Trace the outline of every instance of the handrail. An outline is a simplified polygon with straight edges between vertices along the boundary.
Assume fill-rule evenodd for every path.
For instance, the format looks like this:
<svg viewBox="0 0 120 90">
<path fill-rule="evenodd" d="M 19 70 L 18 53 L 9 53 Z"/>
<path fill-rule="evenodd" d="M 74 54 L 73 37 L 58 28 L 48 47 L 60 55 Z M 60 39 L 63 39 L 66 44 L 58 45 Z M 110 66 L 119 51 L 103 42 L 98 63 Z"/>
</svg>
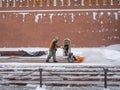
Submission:
<svg viewBox="0 0 120 90">
<path fill-rule="evenodd" d="M 56 75 L 57 77 L 56 76 L 57 79 L 56 80 L 60 81 L 59 78 L 59 77 L 63 79 L 60 80 L 63 80 L 64 83 L 64 80 L 68 82 L 68 83 L 72 81 L 70 80 L 73 80 L 74 83 L 74 79 L 76 83 L 77 82 L 80 82 L 81 79 L 77 79 L 79 80 L 72 78 L 69 77 L 71 77 L 69 73 L 68 78 L 67 75 L 66 76 L 67 78 L 61 77 L 61 75 L 59 75 L 59 74 L 61 70 L 59 72 L 58 74 L 54 74 L 54 72 L 56 72 L 55 73 L 59 71 L 47 71 L 45 71 L 47 70 L 42 68 L 44 67 L 40 67 L 33 70 L 31 67 L 31 71 L 29 67 L 29 69 L 28 72 L 27 69 L 25 68 L 23 69 L 22 67 L 22 69 L 18 68 L 18 71 L 22 72 L 21 73 L 22 75 L 18 75 L 17 77 L 18 79 L 18 77 L 21 78 L 22 81 L 22 77 L 31 75 L 32 73 L 32 76 L 35 75 L 36 80 L 38 77 L 38 73 L 33 73 L 35 72 L 39 72 L 39 84 L 41 88 L 44 82 L 42 81 L 46 79 L 46 80 L 50 77 L 48 76 L 53 75 L 49 73 L 53 73 L 55 77 Z M 101 81 L 104 82 L 104 88 L 107 88 L 108 84 L 106 83 L 111 79 L 107 79 L 107 76 L 109 76 L 108 72 L 112 72 L 110 71 L 112 70 L 108 71 L 110 70 L 108 69 L 112 67 L 104 67 L 104 65 L 102 69 L 100 66 L 100 70 L 101 69 L 99 73 L 99 70 L 97 74 L 101 76 L 103 78 L 99 80 L 103 80 Z M 23 74 L 22 73 L 25 73 L 20 71 L 23 70 L 24 72 L 24 70 L 25 69 L 26 72 L 27 70 L 27 72 L 26 74 Z M 46 72 L 50 74 L 47 74 L 47 75 L 47 79 L 45 78 L 46 76 L 44 78 L 43 74 L 44 76 L 46 73 Z M 13 75 L 13 80 L 15 75 L 16 76 L 17 74 L 18 73 L 14 74 L 16 75 L 12 74 L 11 73 L 11 77 Z M 74 76 L 77 77 L 78 77 L 82 74 L 78 73 L 78 74 Z M 9 80 L 8 82 L 4 82 L 8 84 L 9 84 Z M 17 82 L 17 83 L 20 81 L 16 82 L 18 81 L 14 82 L 13 83 L 13 84 Z M 34 81 L 30 83 L 36 83 Z M 60 85 L 65 84 L 63 83 L 61 84 L 60 82 Z M 88 70 L 86 68 L 85 66 L 85 70 Z M 91 70 L 89 70 L 92 72 L 95 72 Z M 9 74 L 9 70 L 8 72 L 7 76 Z M 29 84 L 27 82 L 26 80 L 26 84 Z M 54 84 L 57 85 L 57 82 Z M 83 71 L 83 73 L 87 73 L 85 72 Z M 65 72 L 67 72 L 66 69 Z M 76 69 L 75 72 L 77 72 Z M 101 71 L 103 73 L 100 73 Z M 89 75 L 89 74 L 90 73 L 86 74 Z M 69 78 L 70 78 L 71 79 L 66 79 Z M 95 76 L 97 77 L 96 74 Z M 31 78 L 30 81 L 32 80 Z M 54 83 L 54 78 L 53 81 Z M 88 80 L 89 80 L 89 79 L 85 79 Z M 17 69 L 15 70 L 17 71 Z M 86 76 L 84 77 L 86 78 Z M 10 80 L 12 80 L 11 78 Z M 73 83 L 71 83 L 69 83 L 71 84 Z M 73 74 L 73 71 L 72 72 Z M 114 74 L 114 71 L 113 72 Z M 36 77 L 37 75 L 37 78 Z M 37 82 L 38 84 L 38 81 Z M 24 82 L 23 83 L 24 85 Z M 94 86 L 94 83 L 93 84 Z"/>
</svg>

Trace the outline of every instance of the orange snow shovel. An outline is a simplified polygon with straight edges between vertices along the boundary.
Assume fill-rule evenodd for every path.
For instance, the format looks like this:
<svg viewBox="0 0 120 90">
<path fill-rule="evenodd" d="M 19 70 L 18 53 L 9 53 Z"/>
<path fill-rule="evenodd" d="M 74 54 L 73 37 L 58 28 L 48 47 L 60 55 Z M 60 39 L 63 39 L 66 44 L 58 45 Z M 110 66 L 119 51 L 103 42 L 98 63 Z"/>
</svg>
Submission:
<svg viewBox="0 0 120 90">
<path fill-rule="evenodd" d="M 79 56 L 78 58 L 77 56 L 77 61 L 78 63 L 82 63 L 84 61 L 84 57 Z"/>
</svg>

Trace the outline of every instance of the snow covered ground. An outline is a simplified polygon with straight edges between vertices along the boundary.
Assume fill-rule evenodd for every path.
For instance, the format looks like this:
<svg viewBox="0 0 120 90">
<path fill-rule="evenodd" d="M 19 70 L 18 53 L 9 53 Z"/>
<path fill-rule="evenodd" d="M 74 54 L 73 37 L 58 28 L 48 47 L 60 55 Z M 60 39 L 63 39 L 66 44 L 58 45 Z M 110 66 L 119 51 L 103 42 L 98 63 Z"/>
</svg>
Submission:
<svg viewBox="0 0 120 90">
<path fill-rule="evenodd" d="M 53 66 L 51 65 L 57 66 L 61 66 L 65 64 L 69 66 L 70 64 L 70 66 L 74 65 L 78 66 L 76 65 L 81 65 L 85 66 L 83 65 L 98 66 L 96 65 L 103 66 L 115 66 L 113 67 L 118 66 L 120 66 L 120 44 L 115 44 L 117 45 L 112 45 L 105 47 L 89 48 L 71 48 L 71 50 L 76 57 L 78 56 L 82 56 L 85 57 L 84 62 L 80 63 L 56 63 L 58 64 L 52 63 L 48 63 L 50 64 L 46 63 L 42 64 L 38 63 L 25 63 L 23 64 L 14 62 L 10 63 L 0 63 L 0 66 L 4 65 L 11 66 L 25 66 L 29 65 L 27 66 L 33 66 L 37 65 L 36 66 L 40 65 L 43 66 L 41 65 Z M 0 51 L 13 51 L 24 50 L 30 53 L 32 52 L 39 51 L 48 51 L 48 48 L 0 48 Z M 58 49 L 57 54 L 57 58 L 59 58 L 63 57 L 63 51 L 62 49 Z M 39 87 L 39 86 L 35 89 L 38 90 L 48 90 L 50 89 L 40 88 Z M 38 57 L 32 57 L 35 58 L 45 58 L 48 56 L 46 55 Z M 1 56 L 0 59 L 1 60 L 7 59 L 9 57 L 5 57 Z M 65 89 L 66 87 L 62 89 L 57 89 L 60 90 L 71 90 L 70 87 L 67 89 Z M 30 57 L 19 57 L 20 59 L 23 58 L 32 58 Z M 92 90 L 101 90 L 101 89 L 97 89 L 96 87 L 96 89 L 93 87 L 95 89 L 90 89 Z M 102 89 L 103 90 L 110 90 L 108 89 Z M 82 89 L 85 90 L 89 90 L 89 89 Z M 77 90 L 79 89 L 75 89 L 73 90 Z M 120 87 L 116 87 L 119 88 L 120 88 Z M 120 89 L 115 89 L 118 90 Z M 84 86 L 83 88 L 85 88 Z"/>
<path fill-rule="evenodd" d="M 112 45 L 105 47 L 89 48 L 71 48 L 71 52 L 73 52 L 73 53 L 77 58 L 77 56 L 81 56 L 85 57 L 84 62 L 81 64 L 105 64 L 109 65 L 107 64 L 117 65 L 115 64 L 119 65 L 120 61 L 120 44 L 115 44 L 117 45 Z M 0 48 L 0 51 L 17 51 L 24 50 L 28 52 L 29 53 L 35 52 L 38 51 L 44 51 L 48 52 L 48 48 L 41 48 L 37 47 L 39 48 Z M 62 49 L 58 49 L 56 54 L 58 59 L 62 57 L 64 58 L 63 55 L 63 51 Z M 46 55 L 42 55 L 44 56 L 36 57 L 18 57 L 21 58 L 44 58 L 44 59 L 48 56 Z M 9 57 L 5 57 L 1 56 L 0 59 L 8 58 Z"/>
</svg>

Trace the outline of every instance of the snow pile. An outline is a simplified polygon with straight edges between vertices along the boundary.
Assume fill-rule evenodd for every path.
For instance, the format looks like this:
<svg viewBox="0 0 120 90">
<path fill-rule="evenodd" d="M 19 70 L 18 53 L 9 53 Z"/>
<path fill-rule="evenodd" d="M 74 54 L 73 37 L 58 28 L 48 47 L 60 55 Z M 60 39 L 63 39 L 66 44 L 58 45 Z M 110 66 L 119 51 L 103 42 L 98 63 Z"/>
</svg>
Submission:
<svg viewBox="0 0 120 90">
<path fill-rule="evenodd" d="M 46 87 L 40 87 L 39 84 L 35 90 L 49 90 L 44 88 Z"/>
<path fill-rule="evenodd" d="M 120 51 L 120 44 L 114 44 L 116 45 L 112 45 L 105 47 L 108 49 Z"/>
<path fill-rule="evenodd" d="M 120 51 L 110 50 L 103 50 L 103 54 L 106 59 L 117 60 L 119 59 L 120 61 Z"/>
<path fill-rule="evenodd" d="M 104 89 L 102 90 L 111 90 L 106 88 Z"/>
<path fill-rule="evenodd" d="M 94 63 L 98 64 L 96 63 L 105 64 L 116 64 L 120 63 L 120 44 L 115 44 L 117 45 L 111 45 L 107 47 L 93 48 L 72 48 L 71 50 L 74 54 L 74 55 L 78 56 L 82 56 L 86 58 L 85 59 L 83 63 Z"/>
</svg>

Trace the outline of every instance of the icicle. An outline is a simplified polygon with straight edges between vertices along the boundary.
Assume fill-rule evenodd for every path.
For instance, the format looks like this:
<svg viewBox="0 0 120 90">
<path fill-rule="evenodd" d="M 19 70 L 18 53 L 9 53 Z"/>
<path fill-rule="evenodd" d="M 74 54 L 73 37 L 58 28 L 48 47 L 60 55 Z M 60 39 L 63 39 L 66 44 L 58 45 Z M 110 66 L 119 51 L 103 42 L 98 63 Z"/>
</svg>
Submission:
<svg viewBox="0 0 120 90">
<path fill-rule="evenodd" d="M 64 17 L 64 22 L 66 23 L 67 22 L 66 17 L 65 15 Z"/>
<path fill-rule="evenodd" d="M 72 12 L 71 17 L 72 20 L 70 21 L 74 22 L 74 14 Z"/>
<path fill-rule="evenodd" d="M 16 16 L 14 17 L 18 17 L 18 13 L 12 13 Z"/>
<path fill-rule="evenodd" d="M 25 20 L 25 16 L 30 13 L 18 13 L 23 15 L 23 21 L 22 19 L 23 23 Z"/>
<path fill-rule="evenodd" d="M 107 12 L 108 16 L 112 15 L 111 14 L 111 12 Z"/>
<path fill-rule="evenodd" d="M 51 15 L 49 16 L 50 20 L 50 24 L 52 24 L 53 21 L 52 21 L 54 14 L 52 13 L 48 15 Z"/>
<path fill-rule="evenodd" d="M 100 12 L 100 16 L 103 16 L 105 14 L 102 12 Z"/>
<path fill-rule="evenodd" d="M 118 13 L 116 12 L 114 12 L 115 18 L 115 20 L 118 20 Z"/>
<path fill-rule="evenodd" d="M 87 13 L 86 11 L 86 15 L 89 15 L 88 11 Z"/>
<path fill-rule="evenodd" d="M 96 20 L 96 17 L 97 13 L 95 12 L 93 12 L 93 20 Z"/>
<path fill-rule="evenodd" d="M 40 16 L 41 18 L 41 22 L 42 20 L 42 16 L 44 15 L 40 14 L 37 14 L 35 17 L 35 23 L 38 23 L 39 19 Z"/>
<path fill-rule="evenodd" d="M 59 13 L 56 15 L 61 16 L 64 14 L 60 13 L 62 14 Z"/>
</svg>

